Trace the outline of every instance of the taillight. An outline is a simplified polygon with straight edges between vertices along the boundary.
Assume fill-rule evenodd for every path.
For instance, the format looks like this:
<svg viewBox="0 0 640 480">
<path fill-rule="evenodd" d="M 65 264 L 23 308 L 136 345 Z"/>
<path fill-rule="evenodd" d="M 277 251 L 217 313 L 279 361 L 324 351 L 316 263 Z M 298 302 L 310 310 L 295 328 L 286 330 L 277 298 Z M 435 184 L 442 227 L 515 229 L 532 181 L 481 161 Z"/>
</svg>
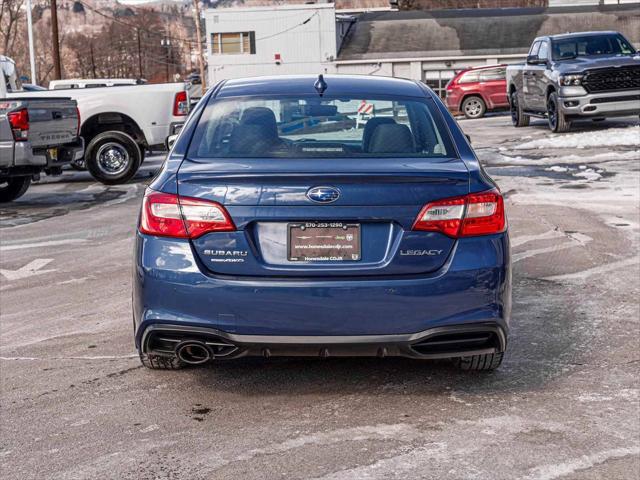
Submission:
<svg viewBox="0 0 640 480">
<path fill-rule="evenodd" d="M 19 110 L 8 113 L 8 120 L 11 127 L 12 133 L 15 141 L 26 141 L 28 137 L 29 125 L 29 117 L 27 109 L 25 108 Z"/>
<path fill-rule="evenodd" d="M 172 194 L 163 193 L 148 189 L 144 197 L 139 229 L 141 233 L 158 236 L 181 238 L 197 238 L 208 232 L 221 231 L 235 231 L 235 226 L 225 208 L 221 205 L 215 202 L 179 196 Z"/>
<path fill-rule="evenodd" d="M 77 121 L 77 136 L 79 136 L 80 135 L 81 119 L 80 111 L 79 111 L 78 107 L 76 107 Z"/>
<path fill-rule="evenodd" d="M 503 197 L 496 189 L 483 192 L 431 202 L 424 207 L 419 214 L 413 226 L 413 230 L 424 231 L 437 231 L 454 238 L 491 234 L 503 232 L 506 226 Z"/>
<path fill-rule="evenodd" d="M 182 91 L 175 94 L 174 98 L 173 115 L 176 116 L 186 116 L 189 111 L 189 107 L 188 96 L 186 91 Z"/>
</svg>

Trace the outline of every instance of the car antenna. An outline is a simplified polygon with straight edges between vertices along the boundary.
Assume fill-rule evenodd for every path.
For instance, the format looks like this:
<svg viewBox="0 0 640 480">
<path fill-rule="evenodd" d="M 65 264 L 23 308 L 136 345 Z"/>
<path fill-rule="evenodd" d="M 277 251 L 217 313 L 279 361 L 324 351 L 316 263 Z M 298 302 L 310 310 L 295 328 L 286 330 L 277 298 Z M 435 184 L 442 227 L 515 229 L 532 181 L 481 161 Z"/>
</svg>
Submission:
<svg viewBox="0 0 640 480">
<path fill-rule="evenodd" d="M 326 83 L 322 74 L 319 74 L 318 78 L 314 84 L 314 87 L 321 97 L 327 88 L 327 83 Z"/>
</svg>

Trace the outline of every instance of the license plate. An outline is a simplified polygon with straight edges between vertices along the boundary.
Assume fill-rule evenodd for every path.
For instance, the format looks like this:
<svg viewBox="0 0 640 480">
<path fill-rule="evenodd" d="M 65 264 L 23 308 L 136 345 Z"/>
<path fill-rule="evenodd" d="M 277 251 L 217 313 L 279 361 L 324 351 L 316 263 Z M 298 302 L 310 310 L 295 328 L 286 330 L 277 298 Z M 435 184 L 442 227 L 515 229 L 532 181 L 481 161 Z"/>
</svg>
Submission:
<svg viewBox="0 0 640 480">
<path fill-rule="evenodd" d="M 361 243 L 360 224 L 354 223 L 330 222 L 306 222 L 288 224 L 288 260 L 303 262 L 326 262 L 359 261 L 361 257 Z"/>
<path fill-rule="evenodd" d="M 57 161 L 58 159 L 58 149 L 56 148 L 52 148 L 48 149 L 49 158 L 54 161 Z"/>
</svg>

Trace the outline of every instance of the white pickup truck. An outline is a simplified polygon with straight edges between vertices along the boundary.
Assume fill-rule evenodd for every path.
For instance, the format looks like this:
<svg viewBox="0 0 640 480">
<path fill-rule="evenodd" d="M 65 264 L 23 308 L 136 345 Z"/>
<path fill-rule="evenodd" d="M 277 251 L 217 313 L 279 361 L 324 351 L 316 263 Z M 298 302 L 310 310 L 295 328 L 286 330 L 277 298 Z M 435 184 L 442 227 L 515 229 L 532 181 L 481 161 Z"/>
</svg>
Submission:
<svg viewBox="0 0 640 480">
<path fill-rule="evenodd" d="M 95 178 L 105 184 L 118 184 L 127 182 L 134 176 L 144 158 L 144 152 L 148 147 L 163 146 L 166 138 L 176 132 L 184 123 L 189 111 L 189 97 L 184 83 L 171 83 L 82 89 L 34 91 L 20 91 L 7 93 L 7 98 L 52 97 L 63 95 L 76 101 L 81 119 L 80 135 L 84 138 L 86 167 Z"/>
</svg>

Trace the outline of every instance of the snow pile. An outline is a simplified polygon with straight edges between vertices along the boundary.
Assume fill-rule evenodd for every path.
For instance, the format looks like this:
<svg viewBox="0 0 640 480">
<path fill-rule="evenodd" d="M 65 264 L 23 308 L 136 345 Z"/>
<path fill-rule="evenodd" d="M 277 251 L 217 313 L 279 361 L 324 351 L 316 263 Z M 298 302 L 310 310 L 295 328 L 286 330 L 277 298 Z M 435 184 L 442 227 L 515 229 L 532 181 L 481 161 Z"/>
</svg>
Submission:
<svg viewBox="0 0 640 480">
<path fill-rule="evenodd" d="M 601 163 L 614 161 L 635 160 L 640 159 L 640 150 L 631 151 L 602 153 L 588 155 L 571 155 L 556 157 L 532 158 L 528 158 L 520 156 L 512 157 L 506 155 L 489 152 L 477 152 L 480 159 L 484 165 L 493 166 L 547 166 L 545 165 L 553 166 L 564 165 Z M 553 171 L 561 171 L 559 170 L 550 170 Z"/>
<path fill-rule="evenodd" d="M 545 169 L 546 171 L 559 172 L 559 173 L 566 172 L 570 169 L 566 168 L 568 167 L 564 167 L 555 165 Z"/>
<path fill-rule="evenodd" d="M 575 148 L 580 149 L 592 147 L 619 146 L 630 146 L 635 147 L 640 146 L 640 125 L 626 128 L 614 128 L 597 131 L 588 131 L 579 133 L 559 135 L 553 135 L 545 138 L 533 140 L 519 145 L 514 148 L 518 150 L 553 148 Z"/>
<path fill-rule="evenodd" d="M 592 169 L 588 168 L 589 169 L 580 170 L 582 171 L 573 174 L 574 177 L 578 177 L 583 178 L 588 181 L 594 181 L 598 180 L 602 177 L 599 173 Z"/>
</svg>

